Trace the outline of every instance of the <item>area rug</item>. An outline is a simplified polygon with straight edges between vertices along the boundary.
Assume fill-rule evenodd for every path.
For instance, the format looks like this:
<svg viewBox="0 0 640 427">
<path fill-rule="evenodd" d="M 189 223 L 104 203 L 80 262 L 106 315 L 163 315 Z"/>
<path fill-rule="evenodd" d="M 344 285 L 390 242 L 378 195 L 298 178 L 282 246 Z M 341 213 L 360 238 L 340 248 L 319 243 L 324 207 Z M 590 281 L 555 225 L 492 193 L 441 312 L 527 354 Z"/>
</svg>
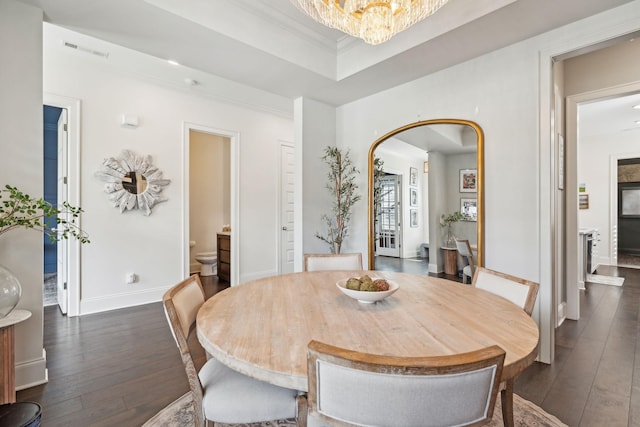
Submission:
<svg viewBox="0 0 640 427">
<path fill-rule="evenodd" d="M 163 409 L 141 427 L 180 427 L 193 425 L 193 411 L 191 393 L 187 393 Z M 514 393 L 514 421 L 516 427 L 568 427 L 553 415 L 549 414 L 531 402 L 526 400 Z M 236 424 L 232 425 L 216 423 L 215 427 L 295 427 L 295 420 L 291 419 L 251 424 Z M 492 421 L 487 425 L 491 427 L 503 427 L 500 398 L 498 397 Z"/>
<path fill-rule="evenodd" d="M 609 285 L 618 286 L 622 286 L 624 282 L 624 278 L 622 277 L 607 276 L 601 275 L 587 274 L 586 281 L 592 283 Z"/>
</svg>

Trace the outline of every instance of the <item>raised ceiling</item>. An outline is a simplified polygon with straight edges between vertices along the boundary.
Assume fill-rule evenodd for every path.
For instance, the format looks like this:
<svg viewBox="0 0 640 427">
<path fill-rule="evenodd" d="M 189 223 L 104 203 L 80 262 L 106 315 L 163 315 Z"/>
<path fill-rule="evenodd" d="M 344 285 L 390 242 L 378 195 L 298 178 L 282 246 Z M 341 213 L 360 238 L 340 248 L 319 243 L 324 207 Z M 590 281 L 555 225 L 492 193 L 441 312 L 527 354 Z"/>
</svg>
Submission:
<svg viewBox="0 0 640 427">
<path fill-rule="evenodd" d="M 321 25 L 306 16 L 287 0 L 17 0 L 38 7 L 44 11 L 45 21 L 78 34 L 76 43 L 86 43 L 88 49 L 104 50 L 106 46 L 92 46 L 96 39 L 116 44 L 108 50 L 123 47 L 161 59 L 175 59 L 184 66 L 184 72 L 156 70 L 157 78 L 182 80 L 199 75 L 210 75 L 219 82 L 248 87 L 263 93 L 265 97 L 273 95 L 291 100 L 303 96 L 334 105 L 341 105 L 406 82 L 557 27 L 626 3 L 630 0 L 452 0 L 437 13 L 381 45 L 372 46 Z M 128 66 L 136 68 L 135 57 L 129 55 L 110 55 L 109 62 L 125 57 Z M 65 33 L 51 30 L 50 34 L 63 37 Z M 93 38 L 82 39 L 80 34 Z"/>
</svg>

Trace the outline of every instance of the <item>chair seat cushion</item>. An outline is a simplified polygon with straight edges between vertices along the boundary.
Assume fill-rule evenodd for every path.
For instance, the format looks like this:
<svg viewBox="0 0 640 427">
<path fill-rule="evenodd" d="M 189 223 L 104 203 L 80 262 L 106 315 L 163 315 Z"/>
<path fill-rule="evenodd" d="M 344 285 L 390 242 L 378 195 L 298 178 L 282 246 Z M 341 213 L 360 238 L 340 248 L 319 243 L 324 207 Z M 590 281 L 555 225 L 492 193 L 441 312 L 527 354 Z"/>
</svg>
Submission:
<svg viewBox="0 0 640 427">
<path fill-rule="evenodd" d="M 473 273 L 470 265 L 468 265 L 463 267 L 463 274 L 467 276 L 472 277 Z"/>
<path fill-rule="evenodd" d="M 297 407 L 296 401 L 297 391 L 277 386 L 249 377 L 231 369 L 215 359 L 210 359 L 202 368 L 198 374 L 203 387 L 203 410 L 206 419 L 217 422 L 226 423 L 249 423 L 290 418 L 295 418 Z"/>
</svg>

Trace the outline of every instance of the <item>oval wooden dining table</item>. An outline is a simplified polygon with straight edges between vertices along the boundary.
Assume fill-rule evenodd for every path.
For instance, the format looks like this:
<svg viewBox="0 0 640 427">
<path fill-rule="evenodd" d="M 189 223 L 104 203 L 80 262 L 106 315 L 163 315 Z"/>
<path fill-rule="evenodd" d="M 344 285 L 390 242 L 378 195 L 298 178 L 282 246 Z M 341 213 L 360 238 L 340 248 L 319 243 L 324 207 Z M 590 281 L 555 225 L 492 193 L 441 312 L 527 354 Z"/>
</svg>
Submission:
<svg viewBox="0 0 640 427">
<path fill-rule="evenodd" d="M 316 271 L 269 277 L 234 286 L 216 294 L 204 303 L 197 315 L 197 333 L 199 341 L 208 353 L 233 369 L 255 378 L 277 385 L 307 392 L 307 345 L 312 339 L 333 345 L 363 352 L 396 356 L 437 356 L 463 353 L 496 344 L 506 351 L 502 380 L 512 379 L 534 361 L 537 355 L 539 336 L 537 325 L 523 310 L 510 302 L 489 292 L 456 282 L 428 276 L 376 271 Z M 386 278 L 399 284 L 399 289 L 386 299 L 372 304 L 361 303 L 343 294 L 336 286 L 337 280 L 363 275 Z"/>
</svg>

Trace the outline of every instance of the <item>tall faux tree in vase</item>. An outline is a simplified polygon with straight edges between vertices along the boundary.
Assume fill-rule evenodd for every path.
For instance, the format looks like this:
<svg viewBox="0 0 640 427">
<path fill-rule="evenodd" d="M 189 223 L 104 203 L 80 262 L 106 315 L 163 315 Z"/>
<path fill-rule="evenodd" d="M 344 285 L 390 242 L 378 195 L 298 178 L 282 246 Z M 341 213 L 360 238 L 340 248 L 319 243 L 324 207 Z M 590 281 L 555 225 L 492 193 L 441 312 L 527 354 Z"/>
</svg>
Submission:
<svg viewBox="0 0 640 427">
<path fill-rule="evenodd" d="M 344 240 L 348 236 L 349 226 L 353 205 L 359 201 L 361 197 L 357 192 L 358 187 L 355 181 L 359 172 L 352 163 L 350 158 L 349 151 L 343 152 L 335 146 L 327 146 L 322 160 L 329 166 L 328 179 L 326 187 L 333 197 L 332 209 L 330 215 L 324 214 L 321 218 L 326 223 L 327 229 L 326 234 L 316 233 L 316 237 L 329 244 L 331 253 L 336 254 L 340 254 Z"/>
</svg>

